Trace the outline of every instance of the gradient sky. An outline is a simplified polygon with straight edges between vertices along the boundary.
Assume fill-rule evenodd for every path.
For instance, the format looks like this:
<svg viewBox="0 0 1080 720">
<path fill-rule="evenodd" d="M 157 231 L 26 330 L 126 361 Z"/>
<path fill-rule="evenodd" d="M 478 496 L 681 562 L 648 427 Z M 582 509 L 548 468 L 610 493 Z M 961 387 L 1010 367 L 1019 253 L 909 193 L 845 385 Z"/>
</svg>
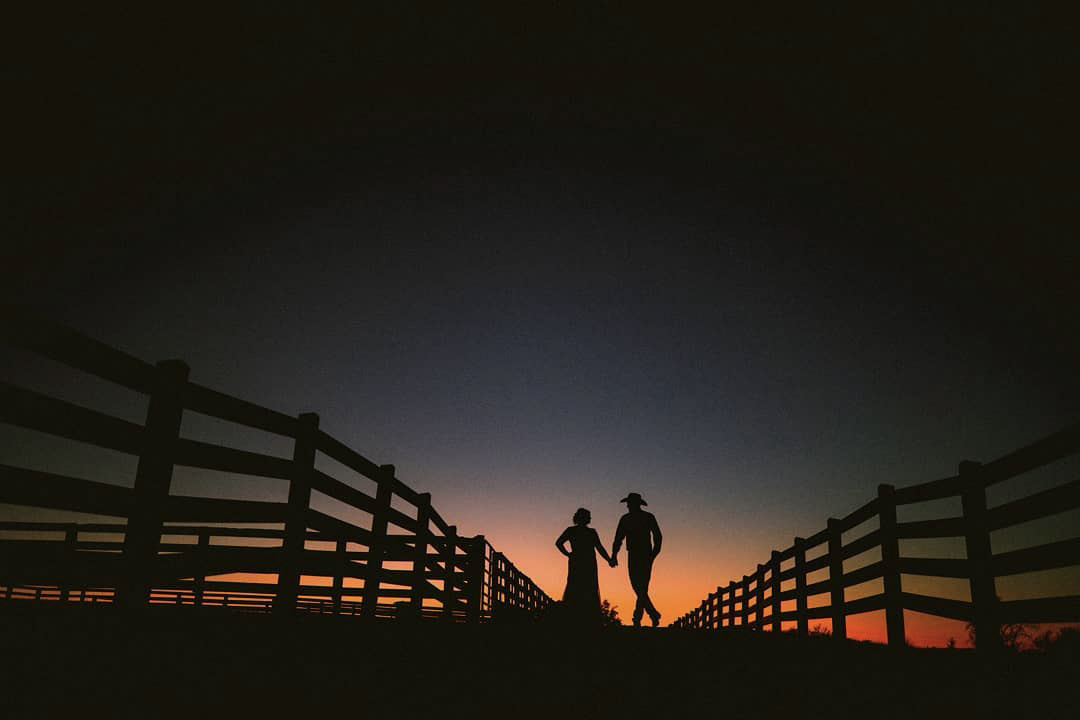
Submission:
<svg viewBox="0 0 1080 720">
<path fill-rule="evenodd" d="M 5 292 L 76 328 L 148 360 L 183 357 L 198 382 L 285 412 L 317 411 L 323 428 L 422 491 L 463 534 L 483 533 L 554 597 L 561 593 L 566 567 L 552 544 L 578 506 L 589 507 L 602 538 L 611 537 L 627 490 L 642 492 L 665 532 L 665 550 L 654 577 L 656 603 L 669 620 L 788 544 L 870 499 L 880 482 L 908 485 L 952 474 L 962 458 L 989 460 L 1077 420 L 1076 244 L 1067 231 L 1069 199 L 1053 175 L 1067 161 L 1058 64 L 1039 52 L 1057 40 L 988 16 L 951 13 L 883 25 L 871 20 L 737 18 L 705 29 L 616 19 L 590 5 L 509 40 L 494 15 L 456 21 L 448 33 L 367 34 L 362 18 L 334 25 L 309 18 L 260 18 L 254 25 L 147 22 L 122 38 L 66 28 L 19 83 L 30 140 L 15 157 L 26 171 L 7 218 L 10 267 L 22 270 Z M 52 377 L 15 354 L 5 360 L 12 373 L 74 399 L 103 401 L 138 420 L 138 408 Z M 601 592 L 629 615 L 633 597 L 623 570 L 601 570 Z M 24 435 L 13 436 L 6 460 L 43 458 Z M 1076 575 L 1039 581 L 1061 592 L 1078 592 Z M 915 639 L 931 643 L 962 631 L 923 627 Z M 207 480 L 178 478 L 207 493 Z M 848 42 L 826 41 L 825 26 Z M 1043 486 L 1041 477 L 1008 492 Z"/>
</svg>

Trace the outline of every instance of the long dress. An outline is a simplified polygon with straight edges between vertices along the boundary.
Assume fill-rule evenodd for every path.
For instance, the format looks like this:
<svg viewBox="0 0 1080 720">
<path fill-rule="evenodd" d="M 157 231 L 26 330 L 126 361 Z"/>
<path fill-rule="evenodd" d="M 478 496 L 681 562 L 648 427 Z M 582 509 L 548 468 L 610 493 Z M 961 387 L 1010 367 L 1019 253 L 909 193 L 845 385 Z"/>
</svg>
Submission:
<svg viewBox="0 0 1080 720">
<path fill-rule="evenodd" d="M 600 541 L 595 530 L 587 526 L 574 525 L 566 529 L 561 537 L 568 539 L 571 547 L 571 552 L 568 562 L 567 582 L 563 596 L 563 602 L 567 609 L 578 615 L 585 616 L 599 615 L 600 607 L 596 553 L 596 548 Z"/>
</svg>

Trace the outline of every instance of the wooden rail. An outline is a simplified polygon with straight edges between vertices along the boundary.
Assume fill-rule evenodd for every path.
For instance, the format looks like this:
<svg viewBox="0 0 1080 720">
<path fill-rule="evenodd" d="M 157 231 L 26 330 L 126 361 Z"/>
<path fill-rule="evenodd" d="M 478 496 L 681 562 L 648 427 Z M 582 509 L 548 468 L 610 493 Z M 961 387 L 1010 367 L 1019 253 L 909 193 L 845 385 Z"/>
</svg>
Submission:
<svg viewBox="0 0 1080 720">
<path fill-rule="evenodd" d="M 319 417 L 311 412 L 293 417 L 191 382 L 187 365 L 175 359 L 152 365 L 64 327 L 7 309 L 0 313 L 3 341 L 149 397 L 146 422 L 142 425 L 0 381 L 0 422 L 138 457 L 133 488 L 0 464 L 0 503 L 106 516 L 123 520 L 115 523 L 58 523 L 0 522 L 0 600 L 28 599 L 88 603 L 113 603 L 128 607 L 164 604 L 281 613 L 327 613 L 365 617 L 433 617 L 480 622 L 506 612 L 537 614 L 552 600 L 481 536 L 461 538 L 432 505 L 430 494 L 417 492 L 396 477 L 394 466 L 375 464 L 319 428 Z M 178 466 L 249 475 L 288 484 L 287 502 L 180 496 L 169 493 L 173 471 Z M 277 457 L 180 436 L 183 413 L 194 412 L 292 440 L 292 457 Z M 313 491 L 372 516 L 366 528 L 310 507 Z M 374 497 L 317 468 L 319 457 L 328 458 L 376 483 Z M 400 499 L 413 511 L 403 511 L 391 504 Z M 277 578 L 259 583 L 258 576 Z"/>
<path fill-rule="evenodd" d="M 1080 565 L 1080 537 L 996 554 L 991 551 L 990 532 L 1044 518 L 1080 507 L 1080 480 L 1071 480 L 1052 488 L 988 509 L 985 489 L 997 483 L 1080 452 L 1080 423 L 984 465 L 969 461 L 961 462 L 958 475 L 904 488 L 881 485 L 875 498 L 842 518 L 828 520 L 827 527 L 808 538 L 795 538 L 791 547 L 773 552 L 768 565 L 759 565 L 754 573 L 709 594 L 698 607 L 673 622 L 674 627 L 712 630 L 734 628 L 780 631 L 781 623 L 795 621 L 797 633 L 806 635 L 810 619 L 831 619 L 833 637 L 846 638 L 846 617 L 874 610 L 885 610 L 888 645 L 905 646 L 904 609 L 973 623 L 978 649 L 998 649 L 1002 623 L 1080 622 L 1080 595 L 1000 601 L 995 590 L 995 578 Z M 902 591 L 901 576 L 912 575 L 966 579 L 970 588 L 971 601 L 960 601 Z M 966 553 L 965 559 L 901 557 L 898 541 L 917 538 L 964 538 Z M 898 523 L 896 507 L 946 498 L 960 498 L 963 513 L 956 517 Z M 845 589 L 880 577 L 883 591 L 871 596 L 846 601 Z M 880 549 L 882 559 L 845 573 L 844 561 L 872 549 Z M 842 534 L 876 517 L 879 527 L 845 543 Z M 809 608 L 808 597 L 828 593 L 830 604 Z M 808 575 L 828 568 L 828 579 L 810 583 Z M 807 561 L 807 553 L 826 545 L 825 552 Z M 782 611 L 781 603 L 794 600 L 795 610 Z M 781 584 L 794 580 L 793 587 L 783 590 Z"/>
</svg>

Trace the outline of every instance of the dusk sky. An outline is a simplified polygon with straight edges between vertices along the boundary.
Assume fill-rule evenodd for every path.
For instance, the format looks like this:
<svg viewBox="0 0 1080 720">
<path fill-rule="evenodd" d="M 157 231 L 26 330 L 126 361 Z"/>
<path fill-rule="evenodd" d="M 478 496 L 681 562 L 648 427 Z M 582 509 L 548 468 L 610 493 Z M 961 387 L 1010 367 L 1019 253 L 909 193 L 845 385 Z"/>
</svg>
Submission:
<svg viewBox="0 0 1080 720">
<path fill-rule="evenodd" d="M 1076 421 L 1080 397 L 1074 187 L 1057 179 L 1070 165 L 1065 78 L 1052 21 L 1027 34 L 995 17 L 959 13 L 835 25 L 829 17 L 733 17 L 709 24 L 651 23 L 589 5 L 506 35 L 496 15 L 451 23 L 418 20 L 392 35 L 377 33 L 363 16 L 339 25 L 282 16 L 248 23 L 134 25 L 140 32 L 91 33 L 65 28 L 33 77 L 15 83 L 30 134 L 15 155 L 20 178 L 3 235 L 10 298 L 146 360 L 182 357 L 195 381 L 287 413 L 318 412 L 322 428 L 424 492 L 463 535 L 482 533 L 552 596 L 561 595 L 566 563 L 552 545 L 578 506 L 588 507 L 600 536 L 610 543 L 626 491 L 644 494 L 665 533 L 652 598 L 670 621 L 717 588 L 873 497 L 880 482 L 906 485 L 952 475 L 962 459 L 989 460 Z M 100 401 L 139 421 L 139 411 L 94 385 L 75 385 L 9 351 L 6 374 L 80 402 Z M 634 597 L 623 568 L 600 571 L 601 590 L 628 618 Z M 3 463 L 45 457 L 29 435 L 7 427 Z M 234 486 L 179 476 L 173 488 L 229 494 Z M 1051 580 L 1064 594 L 1080 592 L 1076 573 Z M 104 479 L 117 468 L 104 458 L 86 477 Z"/>
</svg>

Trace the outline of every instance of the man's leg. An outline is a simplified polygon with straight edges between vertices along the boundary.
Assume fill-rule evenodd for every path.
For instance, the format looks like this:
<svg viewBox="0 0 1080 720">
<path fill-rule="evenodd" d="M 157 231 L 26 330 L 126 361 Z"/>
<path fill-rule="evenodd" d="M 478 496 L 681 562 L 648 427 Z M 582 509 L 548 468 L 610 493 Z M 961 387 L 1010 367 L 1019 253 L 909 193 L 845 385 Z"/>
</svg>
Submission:
<svg viewBox="0 0 1080 720">
<path fill-rule="evenodd" d="M 639 596 L 639 601 L 645 613 L 649 615 L 655 626 L 658 622 L 660 614 L 656 609 L 648 595 L 648 583 L 646 582 L 643 586 L 641 593 Z"/>
<path fill-rule="evenodd" d="M 645 609 L 640 588 L 640 570 L 631 555 L 628 559 L 628 571 L 630 582 L 636 596 L 636 600 L 632 618 L 634 627 L 639 626 Z"/>
<path fill-rule="evenodd" d="M 640 626 L 643 614 L 644 614 L 644 607 L 640 594 L 636 600 L 635 606 L 632 617 L 632 622 L 635 627 Z"/>
<path fill-rule="evenodd" d="M 643 613 L 647 612 L 655 625 L 660 615 L 653 605 L 648 595 L 648 588 L 651 578 L 652 561 L 635 563 L 631 560 L 629 569 L 631 584 L 637 598 L 633 618 L 634 624 L 639 626 Z"/>
</svg>

